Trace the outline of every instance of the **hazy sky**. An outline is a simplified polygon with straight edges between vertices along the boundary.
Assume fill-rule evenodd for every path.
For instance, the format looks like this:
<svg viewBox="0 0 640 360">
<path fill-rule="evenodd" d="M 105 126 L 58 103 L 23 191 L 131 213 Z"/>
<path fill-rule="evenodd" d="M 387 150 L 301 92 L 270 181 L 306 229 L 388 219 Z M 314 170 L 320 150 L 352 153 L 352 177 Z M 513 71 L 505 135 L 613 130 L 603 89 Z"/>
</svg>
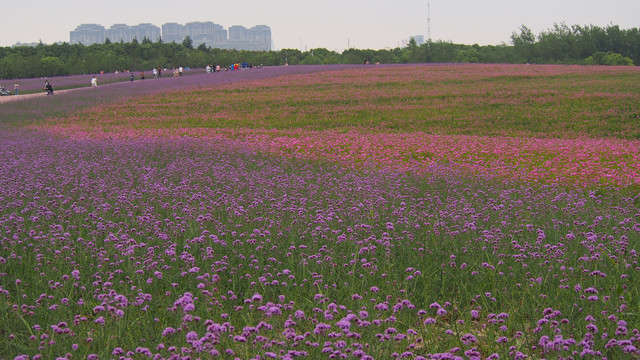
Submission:
<svg viewBox="0 0 640 360">
<path fill-rule="evenodd" d="M 69 32 L 84 23 L 97 23 L 107 28 L 116 23 L 128 24 L 151 23 L 158 26 L 168 22 L 212 21 L 228 29 L 231 25 L 242 25 L 249 28 L 258 25 L 268 25 L 271 29 L 275 49 L 296 48 L 303 50 L 322 47 L 340 52 L 348 47 L 379 49 L 398 47 L 411 35 L 424 35 L 427 39 L 427 0 L 371 0 L 367 1 L 339 0 L 310 1 L 298 0 L 249 0 L 227 1 L 192 0 L 184 1 L 150 0 L 117 0 L 103 1 L 71 0 L 34 0 L 14 1 L 6 0 L 3 10 L 0 46 L 9 46 L 16 43 L 69 41 Z M 430 7 L 432 40 L 442 40 L 465 44 L 491 44 L 510 43 L 510 35 L 523 24 L 532 29 L 535 34 L 552 27 L 554 23 L 606 26 L 612 24 L 625 28 L 640 28 L 640 1 L 636 0 L 484 0 L 431 0 Z"/>
</svg>

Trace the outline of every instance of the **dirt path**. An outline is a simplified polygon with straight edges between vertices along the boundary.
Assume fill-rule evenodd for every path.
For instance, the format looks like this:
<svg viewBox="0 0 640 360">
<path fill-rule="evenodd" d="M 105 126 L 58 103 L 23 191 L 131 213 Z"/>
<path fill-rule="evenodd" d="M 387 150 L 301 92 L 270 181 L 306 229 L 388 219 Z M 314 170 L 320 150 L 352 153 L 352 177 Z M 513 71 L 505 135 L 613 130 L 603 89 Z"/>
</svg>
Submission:
<svg viewBox="0 0 640 360">
<path fill-rule="evenodd" d="M 14 96 L 16 95 L 6 96 L 0 96 L 0 103 L 5 103 L 14 101 L 18 101 L 30 98 L 46 96 L 47 95 L 43 92 L 44 93 L 35 93 L 22 95 Z"/>
<path fill-rule="evenodd" d="M 15 101 L 25 100 L 27 99 L 39 97 L 44 97 L 48 95 L 43 91 L 42 92 L 26 94 L 17 96 L 13 95 L 7 96 L 0 96 L 0 104 Z M 84 89 L 90 89 L 90 87 L 80 87 L 76 88 L 61 90 L 55 90 L 53 97 L 56 94 L 63 93 L 67 92 L 80 91 Z"/>
</svg>

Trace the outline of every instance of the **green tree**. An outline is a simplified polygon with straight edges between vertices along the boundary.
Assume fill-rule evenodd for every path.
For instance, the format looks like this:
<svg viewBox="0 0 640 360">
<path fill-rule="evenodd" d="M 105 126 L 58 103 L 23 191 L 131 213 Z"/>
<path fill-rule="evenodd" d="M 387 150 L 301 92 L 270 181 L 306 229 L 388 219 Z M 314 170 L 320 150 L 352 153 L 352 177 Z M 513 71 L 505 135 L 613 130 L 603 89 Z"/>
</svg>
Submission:
<svg viewBox="0 0 640 360">
<path fill-rule="evenodd" d="M 514 32 L 512 33 L 511 38 L 516 54 L 518 54 L 522 62 L 532 62 L 534 56 L 535 36 L 531 30 L 531 29 L 523 25 L 520 28 L 520 33 Z"/>
<path fill-rule="evenodd" d="M 3 57 L 0 61 L 0 68 L 2 71 L 1 77 L 6 79 L 22 77 L 25 72 L 23 71 L 22 67 L 26 60 L 21 56 L 15 53 L 11 53 Z"/>
<path fill-rule="evenodd" d="M 191 38 L 187 35 L 183 40 L 182 43 L 183 47 L 187 48 L 188 49 L 193 49 L 193 42 Z"/>
<path fill-rule="evenodd" d="M 375 55 L 375 51 L 370 49 L 364 49 L 364 50 L 352 48 L 343 51 L 342 56 L 342 63 L 347 64 L 362 64 L 366 61 L 372 62 Z"/>
<path fill-rule="evenodd" d="M 538 62 L 553 63 L 574 63 L 579 62 L 582 58 L 579 54 L 579 50 L 577 44 L 577 39 L 573 30 L 569 28 L 565 23 L 560 24 L 554 24 L 554 28 L 542 32 L 538 37 L 538 41 L 535 47 L 537 48 Z"/>
<path fill-rule="evenodd" d="M 282 49 L 280 52 L 280 63 L 281 65 L 286 63 L 291 65 L 295 65 L 299 64 L 302 53 L 299 50 L 295 49 Z"/>
<path fill-rule="evenodd" d="M 428 57 L 427 61 L 430 62 L 440 63 L 455 62 L 459 51 L 465 46 L 461 45 L 454 44 L 451 42 L 439 41 L 435 41 L 428 45 L 424 45 L 425 48 L 428 49 Z"/>
<path fill-rule="evenodd" d="M 322 64 L 323 60 L 320 56 L 316 56 L 312 53 L 305 53 L 302 55 L 305 57 L 301 60 L 300 64 L 303 65 L 318 65 Z"/>
<path fill-rule="evenodd" d="M 197 50 L 198 50 L 204 53 L 208 53 L 210 49 L 207 47 L 205 43 L 201 43 L 197 48 Z"/>
<path fill-rule="evenodd" d="M 123 44 L 123 49 L 128 59 L 128 64 L 125 65 L 128 70 L 140 70 L 142 65 L 143 57 L 143 53 L 141 45 L 140 45 L 135 38 L 132 42 Z"/>
<path fill-rule="evenodd" d="M 401 63 L 400 57 L 395 53 L 395 50 L 380 50 L 375 53 L 375 56 L 373 60 L 375 64 L 375 62 L 379 62 L 385 64 Z M 399 48 L 396 50 L 401 51 Z"/>
<path fill-rule="evenodd" d="M 54 76 L 69 75 L 65 64 L 62 60 L 57 57 L 45 57 L 41 59 L 41 64 L 42 74 L 45 76 Z"/>
<path fill-rule="evenodd" d="M 481 62 L 480 60 L 481 56 L 479 50 L 480 47 L 476 44 L 470 47 L 466 47 L 463 49 L 459 50 L 456 59 L 457 62 L 468 63 L 476 63 Z"/>
<path fill-rule="evenodd" d="M 303 53 L 304 58 L 300 64 L 325 64 L 332 63 L 332 61 L 335 61 L 334 55 L 338 55 L 335 52 L 327 50 L 326 48 L 315 48 L 307 52 Z"/>
<path fill-rule="evenodd" d="M 585 63 L 589 65 L 612 65 L 633 66 L 633 61 L 629 58 L 617 53 L 611 52 L 603 53 L 605 52 L 596 52 L 591 56 L 585 59 Z"/>
</svg>

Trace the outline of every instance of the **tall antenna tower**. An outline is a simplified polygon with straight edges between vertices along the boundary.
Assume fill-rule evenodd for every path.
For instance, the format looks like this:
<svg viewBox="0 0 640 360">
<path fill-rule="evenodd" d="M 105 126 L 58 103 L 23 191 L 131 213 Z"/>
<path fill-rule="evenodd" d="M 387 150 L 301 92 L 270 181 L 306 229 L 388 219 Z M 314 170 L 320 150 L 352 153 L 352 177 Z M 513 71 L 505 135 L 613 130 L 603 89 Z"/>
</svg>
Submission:
<svg viewBox="0 0 640 360">
<path fill-rule="evenodd" d="M 431 25 L 430 8 L 430 2 L 431 1 L 427 0 L 427 7 L 428 11 L 427 22 L 427 36 L 428 42 L 430 45 L 431 41 L 431 28 L 430 23 Z"/>
</svg>

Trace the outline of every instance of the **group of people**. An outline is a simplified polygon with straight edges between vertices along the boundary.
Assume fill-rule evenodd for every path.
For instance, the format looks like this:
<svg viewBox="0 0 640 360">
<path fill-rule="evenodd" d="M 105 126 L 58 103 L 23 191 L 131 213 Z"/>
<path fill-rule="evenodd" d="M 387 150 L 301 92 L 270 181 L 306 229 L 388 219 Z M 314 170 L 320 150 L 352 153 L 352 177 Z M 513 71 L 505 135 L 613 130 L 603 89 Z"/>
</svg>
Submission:
<svg viewBox="0 0 640 360">
<path fill-rule="evenodd" d="M 4 86 L 0 86 L 0 96 L 16 95 L 16 97 L 19 93 L 19 85 L 17 81 L 15 81 L 13 87 L 14 90 L 13 93 L 8 89 L 3 87 Z"/>
<path fill-rule="evenodd" d="M 176 77 L 181 77 L 183 74 L 183 67 L 181 66 L 177 67 L 179 68 L 174 68 L 173 72 L 173 76 Z"/>
<path fill-rule="evenodd" d="M 221 72 L 221 67 L 218 63 L 217 65 L 206 65 L 206 73 Z M 53 87 L 49 81 L 45 79 L 44 89 L 47 95 L 53 95 L 54 91 Z M 162 77 L 162 67 L 156 67 L 152 69 L 154 79 Z M 174 77 L 181 77 L 183 74 L 183 67 L 174 68 L 173 73 Z M 98 80 L 96 76 L 93 76 L 90 83 L 92 88 L 96 88 L 98 85 Z M 17 81 L 14 84 L 14 94 L 18 96 L 19 90 L 19 85 Z M 229 69 L 233 70 L 237 70 L 240 68 L 240 64 L 233 64 Z M 129 72 L 131 83 L 135 80 L 134 72 Z M 139 74 L 140 79 L 143 80 L 146 78 L 143 70 Z"/>
<path fill-rule="evenodd" d="M 219 64 L 214 65 L 206 65 L 206 72 L 209 73 L 220 72 L 222 68 Z M 224 70 L 238 70 L 244 67 L 254 67 L 251 65 L 240 64 L 236 63 L 237 64 L 233 64 Z M 154 79 L 162 77 L 162 67 L 156 67 L 152 69 L 153 77 Z M 173 77 L 179 77 L 183 76 L 183 72 L 184 70 L 182 66 L 173 69 Z M 134 73 L 127 70 L 123 72 L 129 72 L 130 83 L 136 79 Z M 91 81 L 91 87 L 97 87 L 97 78 L 94 76 Z M 140 80 L 144 80 L 145 76 L 144 71 L 141 71 L 138 75 Z M 165 71 L 168 69 L 164 69 Z"/>
<path fill-rule="evenodd" d="M 158 66 L 152 69 L 153 76 L 154 80 L 156 78 L 160 78 L 162 75 L 162 68 Z"/>
<path fill-rule="evenodd" d="M 215 65 L 206 65 L 206 73 L 219 72 L 220 72 L 221 68 L 219 64 Z"/>
</svg>

